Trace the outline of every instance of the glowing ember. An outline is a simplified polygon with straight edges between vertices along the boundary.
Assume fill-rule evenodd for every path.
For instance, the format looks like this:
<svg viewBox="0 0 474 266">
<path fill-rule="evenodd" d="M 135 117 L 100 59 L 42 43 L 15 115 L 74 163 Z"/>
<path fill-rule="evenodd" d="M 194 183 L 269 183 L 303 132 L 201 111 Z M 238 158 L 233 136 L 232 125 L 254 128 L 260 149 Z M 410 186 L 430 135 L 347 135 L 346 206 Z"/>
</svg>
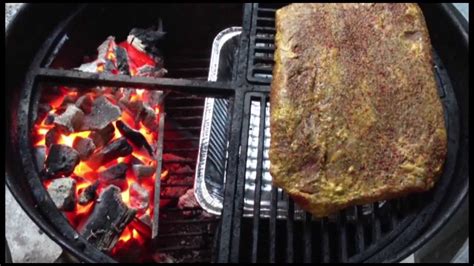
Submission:
<svg viewBox="0 0 474 266">
<path fill-rule="evenodd" d="M 140 164 L 137 159 L 144 165 L 156 167 L 157 163 L 155 158 L 151 155 L 150 145 L 154 151 L 159 137 L 153 123 L 159 122 L 160 107 L 144 100 L 145 89 L 138 89 L 99 87 L 81 90 L 61 86 L 44 100 L 52 108 L 48 115 L 40 121 L 36 121 L 34 128 L 34 147 L 46 146 L 46 138 L 48 134 L 48 141 L 71 147 L 77 138 L 88 139 L 88 146 L 76 146 L 77 150 L 81 149 L 81 160 L 75 167 L 70 177 L 76 180 L 76 197 L 80 196 L 85 190 L 95 183 L 92 191 L 99 196 L 108 184 L 96 181 L 105 182 L 98 177 L 104 171 L 119 164 L 128 166 L 125 175 L 126 184 L 122 188 L 120 193 L 122 200 L 126 205 L 130 206 L 130 188 L 132 184 L 136 183 L 148 191 L 150 197 L 148 207 L 141 211 L 152 217 L 153 209 L 154 185 L 156 174 L 138 179 L 133 173 L 131 164 Z M 152 56 L 125 41 L 117 45 L 113 38 L 108 38 L 99 52 L 100 58 L 90 63 L 85 64 L 77 69 L 81 71 L 92 71 L 98 73 L 106 72 L 111 74 L 128 73 L 132 76 L 143 76 L 152 74 L 149 69 L 159 70 L 163 66 L 158 66 Z M 66 104 L 74 104 L 84 112 L 84 118 L 79 126 L 74 128 L 78 132 L 66 133 L 56 129 L 55 122 L 51 118 L 61 114 L 65 110 Z M 117 148 L 119 154 L 106 154 L 110 150 L 114 149 L 107 145 L 123 136 L 115 124 L 120 120 L 129 127 L 139 132 L 147 142 L 148 146 L 139 143 L 132 145 L 134 141 L 133 136 L 126 140 L 134 150 L 122 153 L 123 145 Z M 121 115 L 116 120 L 116 115 L 108 120 L 106 109 L 102 110 L 92 109 L 92 113 L 100 113 L 100 116 L 93 117 L 93 119 L 104 119 L 104 125 L 112 122 L 113 132 L 110 125 L 100 130 L 98 128 L 85 125 L 90 118 L 91 108 L 100 108 L 95 100 L 102 96 L 108 97 L 112 106 L 121 110 Z M 75 228 L 85 221 L 93 211 L 96 200 L 81 202 L 86 205 L 77 204 L 74 210 L 65 214 Z M 142 235 L 143 231 L 137 230 L 131 222 L 124 229 L 112 253 L 131 240 L 143 246 L 149 236 Z M 92 158 L 91 154 L 101 156 L 113 156 L 103 160 L 103 164 L 94 170 L 86 163 Z M 84 98 L 89 100 L 78 103 L 77 99 L 86 94 L 92 95 Z M 115 178 L 122 180 L 125 171 L 121 171 Z M 43 180 L 43 186 L 48 187 L 52 180 Z M 163 179 L 168 175 L 168 171 L 164 171 L 159 178 Z M 141 112 L 147 106 L 146 121 Z M 123 71 L 123 65 L 128 66 L 128 71 Z M 153 111 L 149 111 L 149 106 L 153 106 Z M 129 98 L 128 103 L 121 100 Z M 78 131 L 82 129 L 89 129 L 86 131 Z M 46 148 L 46 155 L 50 152 Z M 49 134 L 52 129 L 56 130 Z M 87 147 L 82 149 L 77 147 Z"/>
</svg>

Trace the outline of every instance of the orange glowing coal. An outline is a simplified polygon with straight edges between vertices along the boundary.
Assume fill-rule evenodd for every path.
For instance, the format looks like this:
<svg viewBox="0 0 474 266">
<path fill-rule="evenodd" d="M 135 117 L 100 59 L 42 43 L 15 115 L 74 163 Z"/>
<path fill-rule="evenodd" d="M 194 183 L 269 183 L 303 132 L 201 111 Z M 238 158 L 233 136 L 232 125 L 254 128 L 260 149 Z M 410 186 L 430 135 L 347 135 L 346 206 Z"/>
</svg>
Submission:
<svg viewBox="0 0 474 266">
<path fill-rule="evenodd" d="M 149 129 L 141 122 L 139 117 L 126 108 L 118 105 L 120 97 L 116 94 L 124 93 L 125 89 L 111 90 L 107 91 L 112 88 L 102 87 L 103 90 L 83 91 L 69 88 L 65 86 L 60 86 L 57 95 L 49 95 L 47 102 L 51 108 L 50 115 L 60 115 L 64 110 L 64 105 L 72 99 L 77 99 L 86 93 L 91 94 L 93 102 L 99 96 L 104 95 L 114 104 L 120 107 L 122 112 L 119 118 L 112 123 L 114 127 L 113 136 L 109 143 L 119 138 L 123 137 L 116 125 L 116 121 L 121 120 L 129 127 L 141 133 L 151 147 L 155 147 L 158 140 L 158 133 Z M 157 163 L 156 158 L 150 155 L 145 148 L 134 145 L 129 141 L 133 149 L 132 153 L 125 157 L 119 157 L 102 165 L 96 170 L 88 166 L 87 161 L 79 161 L 70 177 L 76 179 L 76 197 L 80 196 L 86 189 L 97 181 L 100 172 L 120 163 L 130 164 L 135 161 L 134 157 L 146 165 L 156 167 Z M 146 53 L 139 50 L 125 41 L 119 44 L 111 40 L 108 45 L 105 57 L 114 67 L 111 71 L 112 74 L 118 74 L 118 64 L 116 51 L 117 45 L 126 50 L 128 57 L 129 72 L 131 76 L 142 75 L 139 69 L 144 66 L 156 67 L 154 59 Z M 137 183 L 150 193 L 148 208 L 143 212 L 151 217 L 153 212 L 154 183 L 157 175 L 155 174 L 148 178 L 143 178 L 139 180 L 130 168 L 126 172 L 126 184 L 121 193 L 122 200 L 125 204 L 130 205 L 130 188 L 133 183 Z M 76 204 L 76 208 L 72 211 L 65 213 L 72 225 L 76 227 L 85 222 L 97 203 L 94 199 L 85 205 Z M 48 116 L 34 124 L 34 147 L 45 147 L 47 133 L 55 127 L 54 123 L 47 124 Z M 140 234 L 141 230 L 135 229 L 131 222 L 123 231 L 112 253 L 129 241 L 133 240 L 143 246 L 147 238 Z M 77 138 L 88 138 L 92 131 L 83 131 L 66 134 L 61 134 L 56 143 L 72 147 Z M 144 98 L 145 89 L 134 89 L 130 95 L 130 102 L 134 104 L 146 102 Z M 97 60 L 96 73 L 102 73 L 108 70 L 103 60 Z M 153 107 L 157 120 L 159 120 L 160 106 Z M 100 183 L 95 194 L 99 195 L 106 185 Z M 168 175 L 168 171 L 164 171 L 159 178 L 164 180 Z M 46 180 L 42 182 L 46 188 L 52 180 Z M 46 146 L 46 156 L 50 150 Z M 92 152 L 98 152 L 101 148 L 97 148 Z"/>
<path fill-rule="evenodd" d="M 94 170 L 89 167 L 85 161 L 80 161 L 75 168 L 71 177 L 76 180 L 76 197 L 78 198 L 83 191 L 97 180 L 99 172 L 105 170 L 109 167 L 119 163 L 130 163 L 133 157 L 137 158 L 146 165 L 155 166 L 157 165 L 156 159 L 152 157 L 145 149 L 136 147 L 132 145 L 133 149 L 132 153 L 126 157 L 120 157 Z M 133 182 L 138 183 L 149 192 L 150 197 L 150 201 L 153 201 L 155 174 L 148 180 L 143 181 L 137 180 L 132 171 L 126 171 L 126 178 L 127 186 L 121 193 L 122 200 L 125 204 L 130 205 L 130 188 Z M 158 137 L 157 133 L 150 130 L 140 122 L 136 124 L 133 117 L 127 111 L 123 111 L 120 119 L 130 127 L 141 133 L 152 147 L 156 145 Z M 85 221 L 94 208 L 95 201 L 93 200 L 85 205 L 76 204 L 75 210 L 66 214 L 72 225 L 77 226 Z M 137 241 L 141 246 L 145 243 L 146 237 L 142 235 L 129 223 L 119 238 L 116 248 L 120 248 L 122 244 L 132 240 Z M 36 141 L 34 144 L 35 147 L 45 146 L 47 132 L 56 126 L 53 124 L 46 124 L 47 117 L 44 119 L 36 123 L 34 128 Z M 76 138 L 88 138 L 92 131 L 82 131 L 68 134 L 61 134 L 56 143 L 72 147 Z M 69 91 L 62 87 L 63 94 L 59 95 L 48 104 L 52 107 L 50 114 L 58 114 L 58 110 L 66 96 L 75 97 L 81 97 L 81 92 L 73 91 Z M 144 89 L 137 89 L 132 95 L 132 100 L 137 101 L 143 101 Z M 110 142 L 123 136 L 116 126 L 116 121 L 114 121 L 114 135 Z M 151 216 L 153 212 L 152 202 L 150 202 L 145 213 Z M 168 171 L 164 171 L 159 178 L 163 179 L 167 176 Z M 43 182 L 46 188 L 51 183 L 51 179 Z M 154 108 L 157 118 L 160 111 L 159 107 Z M 101 184 L 97 190 L 98 195 L 103 188 Z M 92 97 L 95 99 L 98 95 Z"/>
</svg>

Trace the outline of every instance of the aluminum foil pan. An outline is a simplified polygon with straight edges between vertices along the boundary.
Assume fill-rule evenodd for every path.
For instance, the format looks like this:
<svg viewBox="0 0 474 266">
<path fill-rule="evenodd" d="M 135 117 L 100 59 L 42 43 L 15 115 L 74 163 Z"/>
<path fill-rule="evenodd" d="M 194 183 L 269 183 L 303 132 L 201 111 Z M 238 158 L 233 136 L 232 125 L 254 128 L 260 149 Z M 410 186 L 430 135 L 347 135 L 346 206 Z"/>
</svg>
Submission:
<svg viewBox="0 0 474 266">
<path fill-rule="evenodd" d="M 199 147 L 194 185 L 194 192 L 197 201 L 203 209 L 212 214 L 217 215 L 221 214 L 223 203 L 223 195 L 225 180 L 225 173 L 227 158 L 227 130 L 229 126 L 230 114 L 229 109 L 229 102 L 227 99 L 215 98 L 206 98 L 204 108 Z M 220 32 L 215 38 L 213 42 L 208 81 L 229 81 L 232 79 L 233 63 L 239 45 L 240 35 L 242 31 L 242 27 L 230 27 Z"/>
</svg>

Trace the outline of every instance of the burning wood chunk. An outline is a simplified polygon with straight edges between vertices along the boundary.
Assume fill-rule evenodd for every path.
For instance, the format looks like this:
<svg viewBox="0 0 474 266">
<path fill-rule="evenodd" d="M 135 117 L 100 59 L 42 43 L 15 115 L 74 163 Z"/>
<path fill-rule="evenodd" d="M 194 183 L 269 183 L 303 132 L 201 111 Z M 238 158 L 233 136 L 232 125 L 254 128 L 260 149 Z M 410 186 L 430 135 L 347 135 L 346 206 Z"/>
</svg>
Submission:
<svg viewBox="0 0 474 266">
<path fill-rule="evenodd" d="M 133 174 L 139 179 L 148 178 L 152 176 L 155 172 L 155 167 L 141 164 L 133 164 L 132 167 Z"/>
<path fill-rule="evenodd" d="M 153 131 L 157 131 L 159 126 L 159 122 L 156 115 L 155 111 L 147 104 L 143 103 L 143 108 L 140 116 L 143 124 L 146 127 L 150 130 Z"/>
<path fill-rule="evenodd" d="M 58 129 L 60 128 L 54 127 L 47 132 L 45 136 L 45 141 L 46 147 L 50 147 L 53 144 L 58 144 L 59 141 L 61 137 L 61 130 Z"/>
<path fill-rule="evenodd" d="M 90 202 L 96 198 L 97 194 L 96 194 L 99 183 L 97 180 L 96 182 L 95 182 L 84 189 L 79 196 L 79 198 L 78 203 L 81 205 L 86 205 Z"/>
<path fill-rule="evenodd" d="M 75 194 L 76 186 L 76 182 L 73 178 L 67 177 L 56 179 L 48 186 L 47 190 L 53 201 L 58 209 L 64 211 L 70 211 L 74 210 L 76 201 Z"/>
<path fill-rule="evenodd" d="M 142 213 L 145 212 L 149 205 L 149 194 L 147 190 L 139 185 L 138 183 L 132 183 L 132 184 L 129 191 L 130 201 L 130 206 L 133 208 L 137 209 L 138 213 Z"/>
<path fill-rule="evenodd" d="M 101 130 L 120 117 L 121 113 L 120 108 L 112 103 L 104 96 L 99 96 L 101 97 L 96 98 L 93 104 L 91 113 L 85 116 L 83 125 L 82 130 Z"/>
<path fill-rule="evenodd" d="M 127 206 L 122 200 L 119 188 L 113 185 L 110 185 L 103 190 L 98 199 L 91 214 L 79 230 L 80 234 L 101 251 L 111 251 L 117 242 L 124 229 L 132 220 L 136 214 L 136 210 Z"/>
<path fill-rule="evenodd" d="M 116 122 L 116 124 L 117 128 L 122 135 L 135 145 L 140 148 L 143 147 L 146 149 L 150 156 L 153 156 L 153 150 L 149 143 L 148 143 L 146 139 L 140 132 L 130 128 L 124 123 L 120 120 Z"/>
<path fill-rule="evenodd" d="M 79 153 L 80 159 L 84 161 L 88 159 L 89 157 L 94 151 L 96 147 L 92 139 L 88 138 L 76 137 L 74 140 L 73 144 L 73 148 Z"/>
<path fill-rule="evenodd" d="M 91 132 L 88 137 L 92 139 L 94 143 L 97 148 L 101 147 L 105 145 L 114 137 L 114 133 L 115 129 L 112 123 L 109 124 L 109 125 L 104 128 L 100 130 L 94 131 Z"/>
<path fill-rule="evenodd" d="M 67 132 L 73 132 L 78 130 L 81 128 L 84 117 L 84 114 L 81 109 L 77 108 L 74 104 L 69 104 L 66 109 L 62 114 L 55 117 L 54 122 L 56 125 L 61 127 L 62 128 L 66 129 Z"/>
<path fill-rule="evenodd" d="M 43 172 L 45 178 L 55 178 L 59 177 L 63 175 L 68 176 L 73 173 L 76 166 L 80 160 L 79 153 L 72 148 L 65 145 L 57 144 L 53 144 L 50 148 L 47 158 L 45 162 L 45 168 Z"/>
<path fill-rule="evenodd" d="M 36 164 L 39 170 L 41 170 L 44 168 L 44 164 L 46 156 L 46 148 L 43 146 L 39 146 L 35 148 L 35 158 Z"/>
<path fill-rule="evenodd" d="M 110 143 L 98 151 L 92 154 L 86 164 L 93 169 L 96 169 L 105 164 L 119 157 L 124 157 L 132 153 L 132 148 L 131 146 L 124 137 L 122 137 Z"/>
<path fill-rule="evenodd" d="M 87 93 L 88 94 L 83 95 L 77 99 L 75 105 L 79 108 L 86 114 L 90 114 L 92 110 L 93 102 L 93 98 L 91 94 Z"/>
<path fill-rule="evenodd" d="M 117 186 L 123 189 L 125 188 L 127 183 L 126 180 L 126 172 L 128 167 L 126 163 L 120 163 L 118 164 L 113 166 L 103 171 L 98 173 L 99 179 L 99 181 L 104 183 L 107 184 L 112 184 Z"/>
</svg>

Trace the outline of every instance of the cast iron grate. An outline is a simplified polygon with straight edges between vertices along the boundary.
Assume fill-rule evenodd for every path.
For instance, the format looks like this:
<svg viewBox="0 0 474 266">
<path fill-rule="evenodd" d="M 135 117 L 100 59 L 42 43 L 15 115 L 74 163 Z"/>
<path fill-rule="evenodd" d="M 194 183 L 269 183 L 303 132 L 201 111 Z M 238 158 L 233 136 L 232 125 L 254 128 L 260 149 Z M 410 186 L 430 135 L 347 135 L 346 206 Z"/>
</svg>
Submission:
<svg viewBox="0 0 474 266">
<path fill-rule="evenodd" d="M 249 4 L 246 9 L 249 16 L 247 28 L 249 32 L 248 43 L 248 57 L 244 59 L 248 65 L 246 71 L 246 80 L 255 85 L 253 91 L 245 94 L 244 99 L 240 136 L 238 161 L 230 160 L 227 175 L 235 173 L 237 180 L 227 182 L 219 237 L 217 262 L 352 262 L 382 260 L 381 254 L 389 254 L 403 248 L 410 239 L 414 239 L 423 227 L 427 225 L 431 216 L 450 181 L 453 172 L 454 162 L 448 160 L 445 166 L 445 171 L 435 189 L 426 193 L 408 196 L 403 198 L 348 208 L 332 216 L 318 220 L 309 214 L 296 212 L 298 208 L 290 198 L 275 187 L 271 187 L 270 214 L 268 218 L 261 214 L 262 175 L 269 169 L 264 167 L 264 158 L 269 158 L 265 153 L 266 124 L 265 117 L 269 115 L 264 111 L 269 107 L 268 94 L 272 76 L 275 30 L 275 11 L 286 4 Z M 434 52 L 436 74 L 439 87 L 439 94 L 445 108 L 448 134 L 454 136 L 458 135 L 457 108 L 447 74 L 438 56 Z M 246 174 L 247 150 L 258 149 L 255 180 L 253 217 L 244 217 L 243 212 L 245 194 Z M 254 113 L 252 105 L 259 105 L 259 132 L 256 144 L 255 139 L 249 140 L 251 117 Z M 452 139 L 448 145 L 448 157 L 455 158 L 459 140 Z M 286 212 L 283 216 L 278 210 L 283 207 Z M 231 145 L 229 154 L 233 154 Z M 234 163 L 238 168 L 233 169 Z"/>
</svg>

